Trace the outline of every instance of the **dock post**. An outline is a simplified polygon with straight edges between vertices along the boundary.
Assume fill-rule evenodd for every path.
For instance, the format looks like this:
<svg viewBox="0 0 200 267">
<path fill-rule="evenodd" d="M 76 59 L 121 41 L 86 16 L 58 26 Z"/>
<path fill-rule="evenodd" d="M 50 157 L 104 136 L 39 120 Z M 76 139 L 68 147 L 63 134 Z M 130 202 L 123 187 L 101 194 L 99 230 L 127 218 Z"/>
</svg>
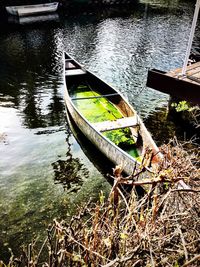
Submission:
<svg viewBox="0 0 200 267">
<path fill-rule="evenodd" d="M 182 73 L 180 74 L 185 75 L 186 73 L 186 71 L 189 58 L 192 45 L 194 34 L 195 30 L 198 17 L 199 10 L 200 6 L 200 0 L 197 0 L 195 8 L 195 12 L 194 13 L 192 25 L 189 39 L 187 48 L 185 57 L 184 64 L 182 69 Z"/>
</svg>

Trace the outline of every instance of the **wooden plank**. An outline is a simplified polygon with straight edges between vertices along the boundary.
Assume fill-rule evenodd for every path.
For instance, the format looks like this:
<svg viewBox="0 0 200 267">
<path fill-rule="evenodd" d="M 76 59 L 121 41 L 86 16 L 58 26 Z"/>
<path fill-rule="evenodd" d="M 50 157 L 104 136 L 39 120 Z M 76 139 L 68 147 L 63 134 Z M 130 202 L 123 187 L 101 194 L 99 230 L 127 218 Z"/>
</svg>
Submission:
<svg viewBox="0 0 200 267">
<path fill-rule="evenodd" d="M 197 63 L 194 63 L 188 66 L 187 67 L 186 75 L 189 75 L 187 74 L 191 75 L 191 72 L 193 72 L 197 70 L 198 68 L 200 71 L 200 62 L 195 62 Z M 182 68 L 177 68 L 179 69 L 172 70 L 166 73 L 166 75 L 174 77 L 176 76 L 177 77 L 181 77 Z"/>
<path fill-rule="evenodd" d="M 187 67 L 186 75 L 180 75 L 181 73 L 181 69 L 177 69 L 169 72 L 165 74 L 168 76 L 179 79 L 179 80 L 183 80 L 189 83 L 194 84 L 200 84 L 200 62 L 197 62 Z"/>
<path fill-rule="evenodd" d="M 200 68 L 199 68 L 195 69 L 195 70 L 190 72 L 188 71 L 186 75 L 186 76 L 193 75 L 191 76 L 199 75 L 200 73 Z"/>
<path fill-rule="evenodd" d="M 190 78 L 194 76 L 187 76 L 182 80 L 189 83 L 190 84 L 194 84 L 199 85 L 199 83 L 198 83 L 193 79 Z"/>
<path fill-rule="evenodd" d="M 200 71 L 197 73 L 192 74 L 193 77 L 200 78 Z"/>
<path fill-rule="evenodd" d="M 189 73 L 187 73 L 187 77 L 190 76 L 191 76 L 195 77 L 200 78 L 200 69 L 199 67 L 198 71 Z"/>
<path fill-rule="evenodd" d="M 86 71 L 82 69 L 68 69 L 70 70 L 65 70 L 65 76 L 70 76 L 81 75 L 86 74 Z"/>
<path fill-rule="evenodd" d="M 106 121 L 95 123 L 92 124 L 94 128 L 101 132 L 109 131 L 111 130 L 120 129 L 128 127 L 134 127 L 138 126 L 138 121 L 136 116 L 131 116 L 133 117 L 126 117 L 119 119 L 118 119 L 114 121 Z"/>
<path fill-rule="evenodd" d="M 191 64 L 187 68 L 186 75 L 181 75 L 182 68 L 181 70 L 180 68 L 175 70 L 174 70 L 167 73 L 165 74 L 168 76 L 179 79 L 179 80 L 183 80 L 187 82 L 195 84 L 199 84 L 199 82 L 198 78 L 200 78 L 200 62 L 199 62 Z"/>
<path fill-rule="evenodd" d="M 200 84 L 191 80 L 186 77 L 184 80 L 169 76 L 167 73 L 154 69 L 148 71 L 147 86 L 153 88 L 157 90 L 171 95 L 180 99 L 185 100 L 192 102 L 196 104 L 200 104 Z"/>
<path fill-rule="evenodd" d="M 194 76 L 187 76 L 188 79 L 195 82 L 196 83 L 200 84 L 200 78 L 197 77 L 193 75 Z"/>
</svg>

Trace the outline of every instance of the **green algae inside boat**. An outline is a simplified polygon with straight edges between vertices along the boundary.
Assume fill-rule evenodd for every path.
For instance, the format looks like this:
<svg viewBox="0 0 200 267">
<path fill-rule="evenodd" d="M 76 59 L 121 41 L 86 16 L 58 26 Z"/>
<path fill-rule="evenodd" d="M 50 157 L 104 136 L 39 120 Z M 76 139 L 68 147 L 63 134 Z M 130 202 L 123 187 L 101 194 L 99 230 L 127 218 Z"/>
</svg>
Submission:
<svg viewBox="0 0 200 267">
<path fill-rule="evenodd" d="M 82 132 L 104 155 L 116 165 L 121 165 L 123 169 L 128 175 L 132 174 L 136 167 L 144 164 L 147 169 L 151 170 L 161 158 L 159 151 L 150 134 L 132 106 L 124 99 L 120 93 L 93 74 L 85 69 L 76 61 L 67 54 L 65 53 L 64 58 L 65 74 L 65 100 L 66 106 L 72 118 Z M 147 149 L 151 154 L 151 160 L 146 163 L 144 161 L 144 155 L 146 158 L 146 153 Z"/>
</svg>

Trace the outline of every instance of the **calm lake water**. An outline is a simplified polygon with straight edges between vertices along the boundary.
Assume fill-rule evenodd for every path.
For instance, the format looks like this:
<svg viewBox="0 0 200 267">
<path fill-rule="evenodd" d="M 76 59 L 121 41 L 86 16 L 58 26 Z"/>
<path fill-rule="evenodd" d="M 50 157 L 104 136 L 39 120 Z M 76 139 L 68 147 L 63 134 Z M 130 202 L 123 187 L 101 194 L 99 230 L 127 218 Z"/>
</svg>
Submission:
<svg viewBox="0 0 200 267">
<path fill-rule="evenodd" d="M 175 134 L 181 139 L 190 138 L 190 134 L 167 117 L 167 111 L 169 96 L 145 87 L 148 68 L 157 68 L 165 71 L 182 66 L 190 29 L 194 7 L 194 3 L 185 1 L 158 1 L 143 1 L 131 9 L 127 7 L 98 10 L 94 12 L 50 16 L 48 22 L 44 16 L 42 23 L 22 21 L 18 24 L 13 21 L 0 21 L 0 32 L 0 259 L 6 259 L 10 256 L 8 250 L 10 246 L 17 255 L 20 251 L 20 246 L 29 242 L 37 237 L 39 243 L 44 239 L 45 230 L 54 218 L 70 218 L 77 206 L 91 198 L 96 199 L 100 191 L 109 192 L 110 186 L 105 177 L 106 170 L 102 167 L 102 163 L 96 152 L 86 147 L 81 148 L 79 144 L 70 131 L 66 122 L 65 109 L 63 98 L 63 71 L 62 54 L 64 49 L 84 65 L 103 79 L 117 88 L 135 107 L 143 119 L 158 144 L 166 142 Z M 193 50 L 199 52 L 200 30 L 198 25 Z"/>
</svg>

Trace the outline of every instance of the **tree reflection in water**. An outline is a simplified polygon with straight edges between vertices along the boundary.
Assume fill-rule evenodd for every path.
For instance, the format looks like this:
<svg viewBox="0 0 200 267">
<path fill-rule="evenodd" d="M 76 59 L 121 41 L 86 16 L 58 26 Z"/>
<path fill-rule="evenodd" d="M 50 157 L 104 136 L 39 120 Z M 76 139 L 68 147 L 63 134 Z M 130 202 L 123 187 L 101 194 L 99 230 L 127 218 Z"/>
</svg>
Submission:
<svg viewBox="0 0 200 267">
<path fill-rule="evenodd" d="M 56 184 L 58 183 L 63 185 L 64 190 L 69 190 L 69 192 L 77 192 L 81 187 L 83 183 L 83 177 L 88 178 L 89 177 L 89 173 L 88 169 L 83 166 L 85 165 L 81 163 L 79 158 L 73 158 L 72 154 L 71 153 L 71 149 L 72 143 L 71 145 L 70 140 L 71 132 L 69 128 L 67 128 L 67 134 L 66 141 L 68 148 L 68 150 L 66 154 L 66 158 L 67 159 L 63 160 L 60 159 L 53 163 L 52 164 L 54 171 L 55 174 L 54 181 Z"/>
</svg>

